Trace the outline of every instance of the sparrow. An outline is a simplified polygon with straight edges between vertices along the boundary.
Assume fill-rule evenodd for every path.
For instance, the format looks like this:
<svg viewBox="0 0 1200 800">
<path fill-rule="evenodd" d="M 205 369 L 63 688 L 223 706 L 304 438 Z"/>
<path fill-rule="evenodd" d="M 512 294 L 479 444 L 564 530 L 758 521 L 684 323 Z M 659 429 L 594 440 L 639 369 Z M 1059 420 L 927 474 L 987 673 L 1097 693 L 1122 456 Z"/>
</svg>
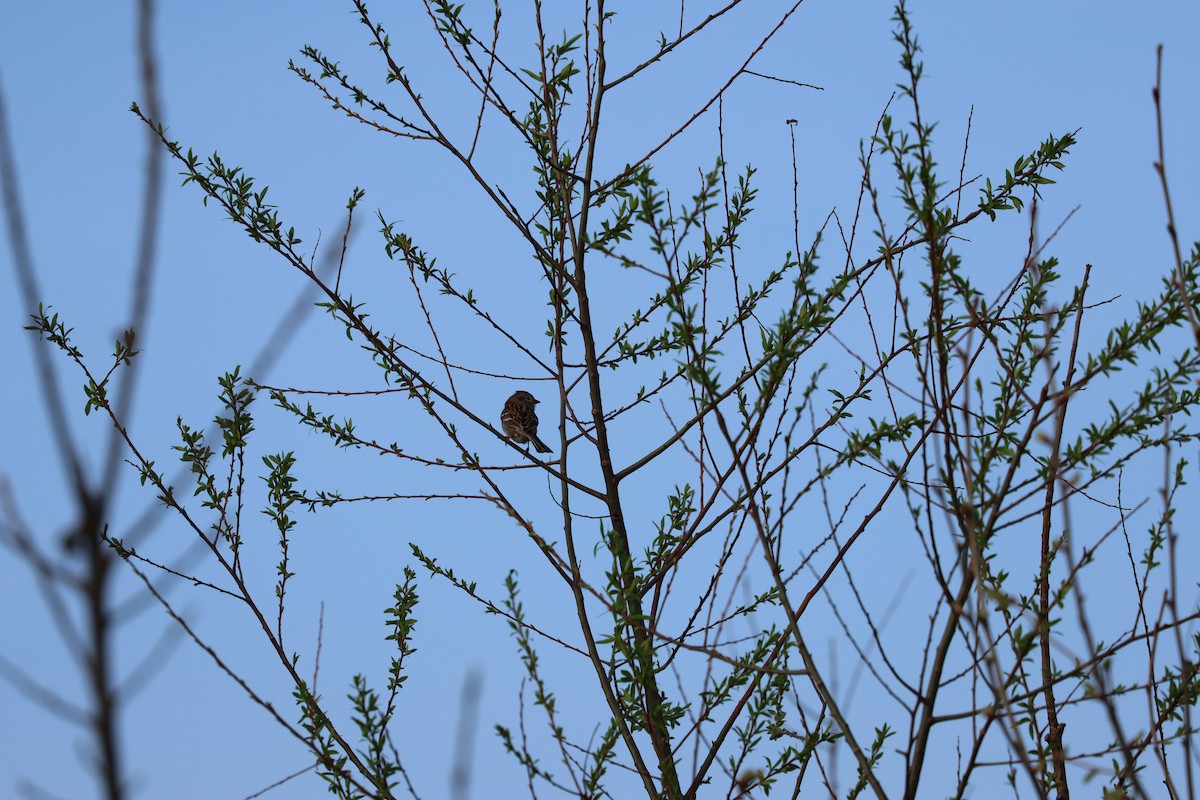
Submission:
<svg viewBox="0 0 1200 800">
<path fill-rule="evenodd" d="M 505 435 L 514 442 L 519 444 L 532 443 L 537 453 L 549 453 L 553 451 L 537 437 L 538 422 L 535 407 L 539 402 L 528 391 L 518 390 L 506 400 L 501 417 L 502 428 Z"/>
</svg>

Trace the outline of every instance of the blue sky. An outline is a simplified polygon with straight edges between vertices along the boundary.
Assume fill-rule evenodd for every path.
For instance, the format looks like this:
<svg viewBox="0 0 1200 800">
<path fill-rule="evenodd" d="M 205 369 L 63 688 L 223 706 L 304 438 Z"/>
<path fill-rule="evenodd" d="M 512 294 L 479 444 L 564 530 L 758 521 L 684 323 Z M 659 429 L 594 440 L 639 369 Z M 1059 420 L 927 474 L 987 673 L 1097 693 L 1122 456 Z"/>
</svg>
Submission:
<svg viewBox="0 0 1200 800">
<path fill-rule="evenodd" d="M 1093 3 L 917 3 L 910 6 L 927 63 L 922 112 L 939 122 L 936 138 L 944 180 L 957 174 L 968 117 L 973 112 L 966 174 L 997 175 L 1048 136 L 1079 129 L 1078 143 L 1042 207 L 1043 236 L 1079 206 L 1051 246 L 1071 278 L 1093 263 L 1094 296 L 1119 298 L 1096 318 L 1126 316 L 1172 259 L 1158 181 L 1152 95 L 1156 44 L 1164 45 L 1164 113 L 1175 213 L 1185 247 L 1197 237 L 1199 162 L 1188 144 L 1200 121 L 1200 54 L 1194 49 L 1200 6 L 1179 2 L 1108 12 Z M 307 43 L 321 49 L 386 98 L 382 70 L 348 2 L 238 3 L 163 4 L 154 29 L 168 135 L 204 155 L 215 150 L 269 187 L 285 221 L 321 252 L 340 237 L 346 199 L 355 186 L 366 190 L 346 266 L 357 298 L 369 301 L 376 325 L 425 345 L 427 335 L 404 274 L 384 258 L 376 209 L 503 311 L 520 338 L 544 346 L 544 289 L 502 221 L 446 156 L 429 145 L 385 138 L 335 112 L 285 67 Z M 10 8 L 0 29 L 0 80 L 18 163 L 21 195 L 43 296 L 76 330 L 77 344 L 102 361 L 127 315 L 146 138 L 128 104 L 138 99 L 131 5 L 47 3 Z M 804 245 L 831 211 L 851 214 L 859 189 L 858 152 L 900 79 L 889 4 L 807 1 L 754 63 L 755 71 L 822 87 L 819 91 L 745 76 L 726 95 L 724 134 L 730 167 L 755 164 L 762 187 L 750 251 L 774 265 L 792 242 L 789 119 L 798 119 L 799 227 Z M 292 645 L 310 652 L 324 604 L 321 691 L 340 699 L 357 671 L 381 682 L 387 659 L 381 618 L 413 541 L 497 597 L 508 569 L 520 570 L 527 604 L 550 627 L 569 631 L 570 613 L 538 554 L 501 517 L 456 505 L 380 503 L 303 517 L 297 542 Z M 302 287 L 301 278 L 180 184 L 168 163 L 157 267 L 132 435 L 166 464 L 178 415 L 199 426 L 212 418 L 218 374 L 250 361 Z M 244 797 L 305 766 L 305 754 L 185 641 L 131 699 L 123 720 L 129 780 L 146 797 Z M 474 795 L 522 791 L 523 776 L 492 735 L 492 724 L 515 725 L 520 664 L 506 627 L 460 594 L 422 574 L 416 660 L 406 689 L 400 739 L 425 798 L 447 795 L 460 690 L 471 670 L 483 675 Z M 772 1 L 740 9 L 612 99 L 605 168 L 636 158 L 703 105 L 786 8 Z M 9 386 L 0 405 L 10 423 L 0 428 L 0 472 L 36 535 L 50 542 L 71 522 L 66 489 L 43 412 L 6 232 L 0 235 L 0 322 Z M 11 722 L 0 734 L 0 794 L 31 780 L 59 798 L 91 795 L 86 739 L 0 680 L 0 708 Z M 275 411 L 264 397 L 257 409 L 260 453 L 296 450 L 305 483 L 363 494 L 436 490 L 438 474 L 401 469 L 374 457 L 334 450 Z M 0 562 L 0 640 L 4 654 L 69 698 L 83 691 L 28 571 L 6 552 Z M 379 389 L 379 378 L 361 352 L 314 309 L 265 383 L 311 388 Z M 474 118 L 470 99 L 416 4 L 376 5 L 423 95 L 464 136 Z M 179 586 L 171 598 L 292 719 L 289 693 L 239 607 Z M 656 161 L 660 182 L 685 196 L 716 158 L 716 118 L 710 112 Z M 659 31 L 677 24 L 678 5 L 656 16 L 638 3 L 619 3 L 611 34 L 616 66 L 653 52 Z M 380 438 L 433 447 L 414 411 L 380 400 L 328 404 Z M 1021 260 L 1026 220 L 1012 215 L 970 241 L 982 281 Z M 492 181 L 529 191 L 529 168 L 499 125 L 485 128 L 479 156 Z M 474 331 L 450 327 L 448 345 L 475 367 L 535 376 L 511 349 L 482 349 Z M 170 626 L 153 607 L 122 629 L 118 667 L 127 673 Z M 152 501 L 131 470 L 123 477 L 113 529 L 137 517 Z M 107 432 L 101 419 L 74 414 L 74 431 L 97 465 Z M 463 390 L 496 417 L 508 384 L 464 378 Z M 510 53 L 533 55 L 522 26 L 525 4 L 505 4 Z M 187 554 L 187 531 L 165 517 L 152 539 L 164 553 Z M 271 587 L 273 535 L 262 526 L 255 561 L 265 599 Z M 545 501 L 545 483 L 528 471 L 508 479 L 519 497 Z M 570 660 L 550 665 L 565 694 L 587 691 Z M 84 407 L 79 378 L 60 358 L 60 373 L 72 413 Z M 661 487 L 647 486 L 636 502 L 647 520 L 661 514 Z M 318 796 L 322 789 L 307 777 L 276 796 Z M 561 4 L 552 31 L 568 24 L 578 4 Z M 600 294 L 615 303 L 625 289 L 615 279 Z M 687 4 L 689 23 L 709 13 L 708 6 Z M 137 596 L 134 580 L 121 579 L 119 597 Z M 630 446 L 648 434 L 634 427 L 621 433 Z"/>
</svg>

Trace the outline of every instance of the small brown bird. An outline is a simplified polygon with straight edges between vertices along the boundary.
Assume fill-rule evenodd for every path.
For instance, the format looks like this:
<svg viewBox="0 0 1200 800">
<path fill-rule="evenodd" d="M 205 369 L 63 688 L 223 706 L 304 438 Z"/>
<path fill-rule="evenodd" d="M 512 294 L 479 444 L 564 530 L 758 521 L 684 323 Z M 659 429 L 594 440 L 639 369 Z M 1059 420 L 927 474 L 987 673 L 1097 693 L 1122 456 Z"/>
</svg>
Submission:
<svg viewBox="0 0 1200 800">
<path fill-rule="evenodd" d="M 549 453 L 553 451 L 537 437 L 538 422 L 535 407 L 539 402 L 527 391 L 517 390 L 505 403 L 501 417 L 502 429 L 506 436 L 514 442 L 519 444 L 532 443 L 537 453 Z"/>
</svg>

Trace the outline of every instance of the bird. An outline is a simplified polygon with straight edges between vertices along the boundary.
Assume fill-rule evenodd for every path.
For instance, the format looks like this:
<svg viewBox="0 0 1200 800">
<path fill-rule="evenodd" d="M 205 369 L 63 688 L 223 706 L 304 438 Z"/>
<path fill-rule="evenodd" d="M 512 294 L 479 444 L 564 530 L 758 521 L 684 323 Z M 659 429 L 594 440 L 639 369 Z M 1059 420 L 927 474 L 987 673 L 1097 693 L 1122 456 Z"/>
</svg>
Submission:
<svg viewBox="0 0 1200 800">
<path fill-rule="evenodd" d="M 539 402 L 528 391 L 518 390 L 511 395 L 505 403 L 501 417 L 502 428 L 506 436 L 514 442 L 519 444 L 532 443 L 537 453 L 549 453 L 553 451 L 537 437 L 538 422 L 535 407 Z"/>
</svg>

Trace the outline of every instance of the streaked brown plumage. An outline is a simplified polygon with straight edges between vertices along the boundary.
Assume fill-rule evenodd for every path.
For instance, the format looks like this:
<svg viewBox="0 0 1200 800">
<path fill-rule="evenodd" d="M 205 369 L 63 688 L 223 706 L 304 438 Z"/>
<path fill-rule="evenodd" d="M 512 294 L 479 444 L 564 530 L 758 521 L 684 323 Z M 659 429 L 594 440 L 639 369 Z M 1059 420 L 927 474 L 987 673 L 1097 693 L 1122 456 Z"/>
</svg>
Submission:
<svg viewBox="0 0 1200 800">
<path fill-rule="evenodd" d="M 528 391 L 518 390 L 505 403 L 501 417 L 502 429 L 507 437 L 518 444 L 532 443 L 538 453 L 549 453 L 553 451 L 537 437 L 538 418 L 534 409 L 538 402 Z"/>
</svg>

